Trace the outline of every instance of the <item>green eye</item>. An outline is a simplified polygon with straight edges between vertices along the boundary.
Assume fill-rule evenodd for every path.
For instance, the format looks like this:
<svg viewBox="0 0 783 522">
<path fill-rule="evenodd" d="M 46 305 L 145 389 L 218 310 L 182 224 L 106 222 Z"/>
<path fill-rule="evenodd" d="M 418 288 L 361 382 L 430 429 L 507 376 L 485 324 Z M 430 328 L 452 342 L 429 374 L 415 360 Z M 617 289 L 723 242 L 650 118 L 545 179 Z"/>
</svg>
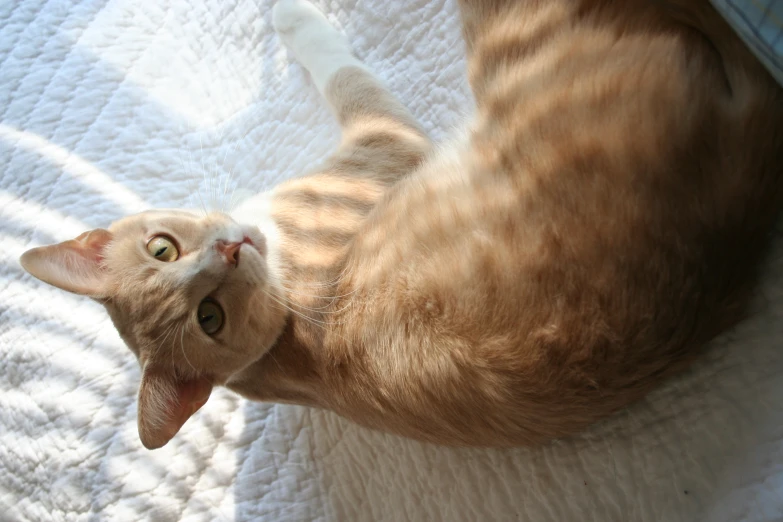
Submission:
<svg viewBox="0 0 783 522">
<path fill-rule="evenodd" d="M 179 253 L 173 242 L 168 238 L 164 236 L 154 236 L 147 244 L 147 250 L 155 258 L 165 262 L 172 262 L 178 260 Z"/>
<path fill-rule="evenodd" d="M 208 298 L 200 303 L 197 314 L 199 324 L 205 333 L 209 335 L 213 335 L 219 331 L 223 325 L 224 319 L 224 314 L 222 308 L 214 301 Z"/>
</svg>

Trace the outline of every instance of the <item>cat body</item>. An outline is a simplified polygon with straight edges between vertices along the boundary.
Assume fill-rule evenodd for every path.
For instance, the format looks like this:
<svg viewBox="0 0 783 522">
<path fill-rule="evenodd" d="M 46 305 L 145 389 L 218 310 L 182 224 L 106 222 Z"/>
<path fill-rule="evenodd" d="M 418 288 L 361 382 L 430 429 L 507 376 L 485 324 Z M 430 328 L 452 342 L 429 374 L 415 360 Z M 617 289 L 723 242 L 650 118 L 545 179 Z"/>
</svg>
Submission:
<svg viewBox="0 0 783 522">
<path fill-rule="evenodd" d="M 231 215 L 160 211 L 135 215 L 66 243 L 30 250 L 21 261 L 39 279 L 100 300 L 143 368 L 139 396 L 139 431 L 142 442 L 151 449 L 165 444 L 207 399 L 214 385 L 223 385 L 252 400 L 294 403 L 329 409 L 360 424 L 422 440 L 453 445 L 507 446 L 533 444 L 572 434 L 642 397 L 668 376 L 687 367 L 709 340 L 742 318 L 770 232 L 783 201 L 783 92 L 706 2 L 460 0 L 475 113 L 464 133 L 436 148 L 409 113 L 352 53 L 346 39 L 304 0 L 283 0 L 275 7 L 275 27 L 329 103 L 343 130 L 342 143 L 321 169 L 243 202 Z"/>
</svg>

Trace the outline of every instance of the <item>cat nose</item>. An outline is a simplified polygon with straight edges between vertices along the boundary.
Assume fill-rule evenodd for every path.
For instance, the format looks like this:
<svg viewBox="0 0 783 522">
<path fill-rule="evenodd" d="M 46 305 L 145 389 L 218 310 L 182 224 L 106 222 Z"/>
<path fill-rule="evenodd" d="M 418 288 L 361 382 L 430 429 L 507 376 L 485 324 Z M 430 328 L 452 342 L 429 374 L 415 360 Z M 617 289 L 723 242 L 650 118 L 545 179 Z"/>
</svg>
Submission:
<svg viewBox="0 0 783 522">
<path fill-rule="evenodd" d="M 219 253 L 223 255 L 227 263 L 234 266 L 238 265 L 240 248 L 242 244 L 241 242 L 228 242 L 220 240 L 216 243 L 216 248 Z"/>
</svg>

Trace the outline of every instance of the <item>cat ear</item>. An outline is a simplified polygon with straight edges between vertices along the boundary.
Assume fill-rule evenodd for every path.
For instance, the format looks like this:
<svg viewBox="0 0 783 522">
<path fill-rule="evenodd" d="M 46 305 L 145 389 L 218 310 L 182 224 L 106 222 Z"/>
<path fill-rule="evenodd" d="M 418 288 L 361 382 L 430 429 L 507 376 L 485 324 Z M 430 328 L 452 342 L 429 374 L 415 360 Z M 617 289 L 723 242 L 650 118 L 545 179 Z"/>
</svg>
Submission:
<svg viewBox="0 0 783 522">
<path fill-rule="evenodd" d="M 157 449 L 168 443 L 190 417 L 206 403 L 212 390 L 212 383 L 205 377 L 188 380 L 179 379 L 172 371 L 146 367 L 144 368 L 138 396 L 138 430 L 142 444 L 149 449 Z"/>
<path fill-rule="evenodd" d="M 106 271 L 102 266 L 103 254 L 106 247 L 113 237 L 110 231 L 102 229 L 96 229 L 81 234 L 77 238 L 54 245 L 39 247 L 27 251 L 20 257 L 20 263 L 25 270 L 36 278 L 61 289 L 75 293 L 95 297 L 105 297 L 106 281 Z"/>
</svg>

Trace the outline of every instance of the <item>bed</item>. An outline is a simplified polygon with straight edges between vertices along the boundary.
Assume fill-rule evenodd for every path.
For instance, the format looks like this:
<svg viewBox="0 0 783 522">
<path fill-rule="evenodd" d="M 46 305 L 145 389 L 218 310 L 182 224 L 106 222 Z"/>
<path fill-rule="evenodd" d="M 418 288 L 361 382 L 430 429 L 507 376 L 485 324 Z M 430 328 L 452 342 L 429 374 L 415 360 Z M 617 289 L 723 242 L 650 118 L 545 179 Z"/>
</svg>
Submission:
<svg viewBox="0 0 783 522">
<path fill-rule="evenodd" d="M 15 0 L 0 2 L 0 452 L 0 520 L 17 521 L 310 521 L 684 521 L 763 521 L 783 518 L 783 227 L 779 227 L 751 318 L 713 343 L 706 357 L 693 369 L 634 406 L 576 438 L 535 449 L 484 450 L 437 447 L 363 429 L 326 412 L 295 406 L 252 403 L 221 389 L 166 447 L 152 452 L 141 447 L 136 430 L 137 364 L 99 304 L 43 285 L 22 272 L 16 259 L 26 248 L 69 238 L 143 208 L 183 206 L 221 192 L 261 191 L 318 163 L 336 145 L 338 128 L 304 72 L 285 51 L 271 28 L 271 0 Z M 470 108 L 459 25 L 454 0 L 319 0 L 315 1 L 350 37 L 358 54 L 410 108 L 436 140 L 444 138 Z"/>
</svg>

